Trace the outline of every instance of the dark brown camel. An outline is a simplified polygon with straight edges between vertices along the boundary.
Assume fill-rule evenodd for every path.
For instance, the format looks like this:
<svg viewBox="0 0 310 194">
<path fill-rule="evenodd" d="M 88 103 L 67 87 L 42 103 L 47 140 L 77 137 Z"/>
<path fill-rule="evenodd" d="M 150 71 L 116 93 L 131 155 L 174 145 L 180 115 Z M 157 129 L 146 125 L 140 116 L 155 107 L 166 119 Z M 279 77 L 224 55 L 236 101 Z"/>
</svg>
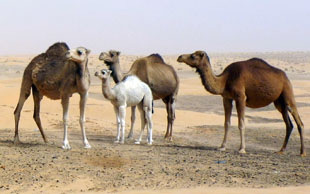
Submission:
<svg viewBox="0 0 310 194">
<path fill-rule="evenodd" d="M 45 142 L 47 142 L 41 123 L 40 116 L 40 103 L 44 95 L 45 96 L 54 100 L 61 99 L 61 103 L 63 108 L 64 138 L 64 142 L 63 149 L 71 149 L 67 136 L 69 99 L 73 93 L 79 93 L 80 97 L 80 122 L 85 148 L 91 148 L 86 137 L 84 126 L 85 118 L 85 109 L 88 93 L 88 89 L 90 85 L 90 77 L 87 65 L 88 61 L 89 50 L 83 47 L 77 47 L 79 48 L 69 50 L 69 47 L 64 43 L 55 43 L 45 52 L 35 57 L 26 68 L 24 72 L 21 86 L 20 95 L 18 103 L 14 112 L 15 120 L 15 136 L 14 143 L 20 143 L 18 133 L 20 114 L 23 107 L 24 103 L 30 95 L 31 89 L 32 91 L 34 102 L 34 113 L 33 117 L 38 127 Z"/>
<path fill-rule="evenodd" d="M 175 117 L 175 103 L 179 87 L 179 79 L 173 67 L 165 63 L 161 56 L 157 54 L 153 54 L 149 56 L 138 59 L 134 62 L 130 69 L 126 74 L 122 74 L 119 62 L 119 58 L 120 52 L 112 50 L 108 52 L 102 52 L 99 57 L 99 60 L 102 60 L 109 68 L 112 72 L 112 76 L 115 82 L 116 83 L 120 82 L 125 76 L 130 75 L 136 75 L 151 88 L 154 100 L 162 99 L 165 104 L 168 115 L 167 120 L 167 128 L 165 138 L 172 140 L 172 132 L 173 124 Z M 135 119 L 135 107 L 132 107 L 132 115 L 131 119 L 133 123 Z M 128 138 L 131 138 L 133 134 L 133 126 L 132 124 Z"/>
<path fill-rule="evenodd" d="M 235 100 L 238 117 L 238 125 L 240 132 L 241 143 L 239 153 L 245 153 L 245 140 L 244 136 L 245 126 L 244 121 L 245 107 L 258 108 L 266 106 L 273 102 L 278 111 L 282 114 L 283 119 L 286 125 L 286 134 L 283 145 L 279 152 L 282 153 L 285 151 L 293 126 L 288 113 L 289 111 L 291 113 L 297 125 L 300 136 L 301 146 L 300 152 L 301 156 L 306 156 L 303 138 L 303 124 L 298 113 L 291 83 L 283 71 L 272 66 L 262 60 L 257 58 L 253 58 L 246 61 L 235 62 L 226 67 L 220 75 L 216 76 L 212 71 L 208 55 L 202 51 L 197 51 L 191 54 L 185 54 L 178 57 L 177 61 L 185 63 L 191 67 L 196 69 L 200 76 L 203 84 L 206 90 L 213 94 L 222 96 L 225 114 L 225 125 L 224 123 L 225 132 L 223 141 L 220 150 L 225 150 L 226 143 L 229 129 L 232 109 L 232 101 Z"/>
</svg>

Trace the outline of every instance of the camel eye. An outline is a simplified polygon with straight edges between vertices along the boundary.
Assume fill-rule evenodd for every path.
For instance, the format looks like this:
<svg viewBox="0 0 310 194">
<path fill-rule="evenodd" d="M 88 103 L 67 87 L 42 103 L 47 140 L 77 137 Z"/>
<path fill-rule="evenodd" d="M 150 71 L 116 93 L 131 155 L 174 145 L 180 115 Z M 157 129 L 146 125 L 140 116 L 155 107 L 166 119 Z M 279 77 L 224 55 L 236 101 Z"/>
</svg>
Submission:
<svg viewBox="0 0 310 194">
<path fill-rule="evenodd" d="M 191 54 L 190 57 L 192 59 L 194 59 L 195 58 L 193 54 Z"/>
<path fill-rule="evenodd" d="M 112 53 L 110 54 L 113 59 L 114 55 L 114 54 Z"/>
<path fill-rule="evenodd" d="M 82 53 L 79 49 L 77 52 L 77 53 L 79 56 L 83 54 Z"/>
<path fill-rule="evenodd" d="M 102 71 L 101 71 L 103 75 L 106 73 L 103 69 Z"/>
</svg>

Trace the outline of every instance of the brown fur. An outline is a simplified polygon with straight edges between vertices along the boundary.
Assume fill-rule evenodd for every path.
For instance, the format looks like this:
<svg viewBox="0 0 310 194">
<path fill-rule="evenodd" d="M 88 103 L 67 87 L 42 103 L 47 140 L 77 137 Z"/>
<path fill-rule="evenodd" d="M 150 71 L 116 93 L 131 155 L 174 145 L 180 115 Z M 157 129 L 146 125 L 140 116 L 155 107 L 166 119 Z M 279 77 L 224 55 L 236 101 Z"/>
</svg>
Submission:
<svg viewBox="0 0 310 194">
<path fill-rule="evenodd" d="M 71 94 L 78 92 L 82 96 L 86 95 L 90 82 L 90 77 L 87 66 L 83 67 L 79 64 L 66 58 L 66 54 L 69 50 L 69 47 L 64 43 L 56 43 L 50 47 L 46 52 L 35 57 L 26 68 L 24 72 L 20 92 L 20 96 L 19 101 L 14 112 L 15 118 L 15 143 L 19 143 L 18 129 L 20 114 L 24 103 L 29 96 L 32 88 L 34 103 L 34 118 L 43 138 L 46 143 L 47 141 L 42 128 L 40 118 L 40 102 L 44 96 L 54 100 L 59 99 L 66 101 L 73 95 Z M 83 79 L 80 73 L 84 67 L 83 77 Z M 62 102 L 63 106 L 67 102 Z M 81 82 L 85 82 L 82 85 Z"/>
<path fill-rule="evenodd" d="M 144 82 L 148 84 L 152 91 L 153 96 L 154 100 L 162 99 L 166 106 L 168 116 L 167 130 L 164 138 L 172 139 L 172 130 L 173 124 L 175 117 L 175 108 L 174 108 L 177 95 L 179 87 L 179 79 L 173 67 L 169 65 L 167 65 L 159 54 L 153 54 L 149 56 L 138 59 L 134 62 L 129 71 L 124 76 L 121 72 L 119 62 L 119 58 L 120 52 L 116 51 L 111 51 L 107 53 L 101 53 L 99 59 L 104 61 L 109 68 L 112 72 L 112 77 L 116 83 L 120 81 L 128 75 L 135 75 L 141 79 Z"/>
<path fill-rule="evenodd" d="M 196 53 L 180 55 L 177 62 L 183 62 L 196 69 L 200 75 L 202 82 L 206 89 L 213 94 L 220 95 L 223 97 L 223 101 L 225 113 L 225 134 L 221 149 L 225 150 L 226 142 L 230 124 L 230 120 L 232 108 L 232 101 L 235 100 L 238 115 L 241 143 L 239 153 L 245 153 L 244 126 L 244 118 L 245 106 L 253 108 L 258 108 L 266 106 L 273 102 L 278 111 L 281 113 L 286 126 L 286 136 L 280 152 L 281 154 L 286 148 L 293 126 L 287 111 L 291 113 L 298 127 L 298 130 L 300 134 L 301 146 L 300 152 L 302 156 L 306 156 L 303 140 L 303 124 L 298 113 L 291 83 L 283 71 L 272 66 L 260 59 L 255 58 L 245 61 L 235 62 L 226 67 L 222 73 L 217 76 L 213 74 L 210 63 L 209 58 L 205 52 L 201 51 L 194 52 Z"/>
</svg>

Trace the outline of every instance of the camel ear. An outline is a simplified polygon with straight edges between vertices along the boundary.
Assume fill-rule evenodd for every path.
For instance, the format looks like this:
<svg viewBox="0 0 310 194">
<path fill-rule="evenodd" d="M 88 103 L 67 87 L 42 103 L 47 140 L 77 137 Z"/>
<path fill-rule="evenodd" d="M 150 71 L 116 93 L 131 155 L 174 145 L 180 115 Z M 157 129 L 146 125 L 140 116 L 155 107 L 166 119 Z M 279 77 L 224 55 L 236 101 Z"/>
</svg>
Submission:
<svg viewBox="0 0 310 194">
<path fill-rule="evenodd" d="M 98 72 L 95 72 L 94 76 L 98 76 Z"/>
<path fill-rule="evenodd" d="M 203 59 L 205 57 L 208 62 L 210 63 L 210 61 L 209 57 L 206 52 L 201 52 L 200 55 L 201 59 Z"/>
<path fill-rule="evenodd" d="M 86 54 L 88 55 L 91 51 L 92 50 L 86 49 Z"/>
<path fill-rule="evenodd" d="M 103 60 L 104 52 L 101 52 L 99 56 L 99 60 Z"/>
<path fill-rule="evenodd" d="M 109 75 L 113 72 L 111 70 L 107 70 L 107 71 Z"/>
<path fill-rule="evenodd" d="M 118 56 L 122 53 L 120 51 L 116 51 L 117 56 Z"/>
</svg>

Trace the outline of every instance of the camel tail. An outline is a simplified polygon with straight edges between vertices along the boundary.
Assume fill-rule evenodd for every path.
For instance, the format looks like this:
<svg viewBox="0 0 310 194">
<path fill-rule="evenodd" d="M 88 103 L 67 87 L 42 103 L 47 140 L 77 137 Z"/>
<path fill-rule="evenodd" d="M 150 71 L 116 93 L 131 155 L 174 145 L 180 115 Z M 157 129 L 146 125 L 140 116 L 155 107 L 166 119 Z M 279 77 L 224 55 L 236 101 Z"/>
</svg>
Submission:
<svg viewBox="0 0 310 194">
<path fill-rule="evenodd" d="M 152 100 L 152 114 L 154 114 L 154 100 Z"/>
</svg>

